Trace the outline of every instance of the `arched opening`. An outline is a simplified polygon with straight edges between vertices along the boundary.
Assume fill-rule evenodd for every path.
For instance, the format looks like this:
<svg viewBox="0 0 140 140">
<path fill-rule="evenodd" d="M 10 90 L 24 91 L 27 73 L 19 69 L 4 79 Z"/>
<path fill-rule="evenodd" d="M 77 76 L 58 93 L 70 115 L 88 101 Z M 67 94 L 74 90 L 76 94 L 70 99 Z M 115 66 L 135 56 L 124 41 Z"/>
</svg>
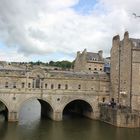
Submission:
<svg viewBox="0 0 140 140">
<path fill-rule="evenodd" d="M 64 109 L 63 110 L 63 119 L 68 118 L 79 117 L 83 117 L 83 116 L 88 118 L 92 118 L 93 112 L 93 110 L 90 104 L 87 102 L 83 100 L 75 100 L 73 101 L 72 101 L 66 105 Z"/>
<path fill-rule="evenodd" d="M 44 118 L 42 119 L 47 118 L 48 118 L 52 119 L 53 117 L 53 109 L 50 105 L 50 104 L 43 100 L 39 99 L 37 100 L 40 102 L 41 108 L 41 118 Z"/>
<path fill-rule="evenodd" d="M 5 104 L 1 101 L 0 102 L 0 121 L 8 121 L 8 109 Z"/>
<path fill-rule="evenodd" d="M 31 121 L 29 122 L 34 121 L 40 121 L 40 119 L 48 119 L 46 118 L 52 119 L 53 114 L 53 110 L 50 104 L 47 102 L 41 99 L 40 99 L 32 98 L 34 99 L 30 99 L 24 102 L 21 106 L 19 112 L 19 122 L 23 123 L 26 122 Z"/>
</svg>

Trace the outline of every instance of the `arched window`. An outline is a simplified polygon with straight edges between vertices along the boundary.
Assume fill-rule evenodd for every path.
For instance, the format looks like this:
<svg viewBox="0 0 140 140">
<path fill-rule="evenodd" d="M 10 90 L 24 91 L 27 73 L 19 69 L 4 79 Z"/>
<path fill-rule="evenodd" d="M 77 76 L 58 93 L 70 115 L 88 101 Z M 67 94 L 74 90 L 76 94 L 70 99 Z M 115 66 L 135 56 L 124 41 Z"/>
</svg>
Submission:
<svg viewBox="0 0 140 140">
<path fill-rule="evenodd" d="M 78 88 L 79 89 L 81 89 L 81 85 L 79 83 Z"/>
<path fill-rule="evenodd" d="M 28 88 L 31 88 L 31 83 L 28 83 Z"/>
<path fill-rule="evenodd" d="M 32 84 L 32 88 L 35 88 L 35 79 L 33 79 Z"/>
<path fill-rule="evenodd" d="M 23 81 L 22 86 L 23 89 L 25 87 L 25 83 Z"/>
<path fill-rule="evenodd" d="M 65 85 L 65 89 L 68 89 L 68 85 L 66 83 Z"/>
<path fill-rule="evenodd" d="M 13 83 L 13 88 L 16 88 L 16 82 Z"/>
<path fill-rule="evenodd" d="M 58 84 L 58 89 L 61 89 L 61 84 Z"/>
<path fill-rule="evenodd" d="M 54 87 L 53 83 L 52 85 L 51 83 L 51 89 L 55 88 Z"/>
<path fill-rule="evenodd" d="M 40 88 L 40 76 L 38 75 L 36 79 L 36 88 Z"/>
<path fill-rule="evenodd" d="M 41 79 L 41 88 L 43 88 L 43 79 Z"/>
<path fill-rule="evenodd" d="M 47 84 L 45 84 L 45 88 L 47 89 Z"/>
<path fill-rule="evenodd" d="M 5 88 L 8 88 L 8 82 L 5 82 Z"/>
</svg>

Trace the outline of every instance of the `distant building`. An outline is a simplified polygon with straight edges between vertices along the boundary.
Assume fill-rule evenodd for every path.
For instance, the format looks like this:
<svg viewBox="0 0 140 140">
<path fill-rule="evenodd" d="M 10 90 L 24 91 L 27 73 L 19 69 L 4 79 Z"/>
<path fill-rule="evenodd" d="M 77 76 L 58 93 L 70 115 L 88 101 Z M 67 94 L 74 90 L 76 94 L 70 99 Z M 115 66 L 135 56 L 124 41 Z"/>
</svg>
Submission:
<svg viewBox="0 0 140 140">
<path fill-rule="evenodd" d="M 97 53 L 89 52 L 87 52 L 86 48 L 81 54 L 78 50 L 77 55 L 77 56 L 75 60 L 74 67 L 74 71 L 85 72 L 103 72 L 104 70 L 104 63 L 103 56 L 103 52 L 102 50 Z"/>
<path fill-rule="evenodd" d="M 109 73 L 110 73 L 110 61 L 111 57 L 106 57 L 104 60 L 104 72 Z"/>
</svg>

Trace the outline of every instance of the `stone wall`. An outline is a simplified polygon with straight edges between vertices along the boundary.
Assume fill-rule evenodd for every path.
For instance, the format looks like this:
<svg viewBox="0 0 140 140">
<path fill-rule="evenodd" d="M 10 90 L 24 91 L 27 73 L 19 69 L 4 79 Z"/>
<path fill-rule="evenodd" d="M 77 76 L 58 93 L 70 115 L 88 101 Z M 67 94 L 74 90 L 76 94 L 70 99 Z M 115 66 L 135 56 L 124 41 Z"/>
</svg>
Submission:
<svg viewBox="0 0 140 140">
<path fill-rule="evenodd" d="M 133 53 L 132 64 L 132 109 L 135 110 L 140 110 L 140 83 L 139 85 L 140 81 L 140 77 L 139 79 L 140 75 L 140 50 L 138 47 L 137 49 L 133 49 Z"/>
<path fill-rule="evenodd" d="M 100 120 L 102 121 L 118 127 L 120 127 L 135 128 L 140 127 L 140 112 L 132 112 L 131 113 L 130 108 L 119 108 L 117 107 L 113 108 L 109 106 L 101 105 L 100 108 Z"/>
<path fill-rule="evenodd" d="M 88 72 L 93 72 L 91 73 L 96 72 L 103 72 L 104 70 L 104 63 L 102 53 L 104 52 L 100 51 L 97 53 L 95 53 L 87 52 L 86 49 L 82 52 L 83 53 L 77 52 L 77 54 L 74 65 L 74 71 L 78 71 L 81 72 L 79 71 Z M 89 56 L 89 54 L 91 58 L 90 59 L 88 58 Z M 94 56 L 96 57 L 98 58 L 94 58 Z"/>
<path fill-rule="evenodd" d="M 125 32 L 123 40 L 121 42 L 119 36 L 115 36 L 113 39 L 113 43 L 111 51 L 111 89 L 110 96 L 112 97 L 122 105 L 127 106 L 128 106 L 133 110 L 140 110 L 140 87 L 139 89 L 140 78 L 138 78 L 140 74 L 140 48 L 139 43 L 140 45 L 140 41 L 139 39 L 135 39 L 129 38 L 129 36 L 128 32 Z"/>
<path fill-rule="evenodd" d="M 6 70 L 0 71 L 0 101 L 7 107 L 9 116 L 8 115 L 9 121 L 18 121 L 19 113 L 19 111 L 23 104 L 30 100 L 35 99 L 40 101 L 42 100 L 41 104 L 43 108 L 42 109 L 42 115 L 47 116 L 53 119 L 54 120 L 62 120 L 62 116 L 63 110 L 66 105 L 72 101 L 77 100 L 82 100 L 90 104 L 93 109 L 94 112 L 90 113 L 91 112 L 84 112 L 85 115 L 91 118 L 99 118 L 99 112 L 98 103 L 102 101 L 104 97 L 108 102 L 109 100 L 109 77 L 106 73 L 98 74 L 90 73 L 90 74 L 82 72 L 55 71 L 43 71 L 45 70 L 38 68 L 40 69 L 34 69 L 30 71 L 24 71 L 24 75 L 22 71 L 11 71 L 13 70 L 5 71 Z M 44 105 L 44 102 L 48 103 L 52 108 L 52 110 L 47 110 L 47 114 L 44 114 L 46 108 L 49 108 Z M 38 86 L 36 85 L 38 81 L 38 77 L 40 81 L 40 82 Z M 6 88 L 6 82 L 8 82 L 8 86 Z M 14 88 L 14 84 L 16 85 Z M 23 85 L 24 82 L 24 87 Z"/>
</svg>

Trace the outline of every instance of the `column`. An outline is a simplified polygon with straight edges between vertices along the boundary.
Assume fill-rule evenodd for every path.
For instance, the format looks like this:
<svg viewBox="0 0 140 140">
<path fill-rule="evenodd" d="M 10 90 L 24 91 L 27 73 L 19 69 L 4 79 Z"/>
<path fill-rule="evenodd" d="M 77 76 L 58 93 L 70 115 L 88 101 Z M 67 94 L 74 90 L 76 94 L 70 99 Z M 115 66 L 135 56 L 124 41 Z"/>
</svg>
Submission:
<svg viewBox="0 0 140 140">
<path fill-rule="evenodd" d="M 9 123 L 10 122 L 14 122 L 18 121 L 18 113 L 15 111 L 11 111 L 10 113 L 9 111 L 8 118 Z"/>
<path fill-rule="evenodd" d="M 62 119 L 62 112 L 60 111 L 54 111 L 53 118 L 54 121 L 62 121 L 63 117 Z"/>
</svg>

